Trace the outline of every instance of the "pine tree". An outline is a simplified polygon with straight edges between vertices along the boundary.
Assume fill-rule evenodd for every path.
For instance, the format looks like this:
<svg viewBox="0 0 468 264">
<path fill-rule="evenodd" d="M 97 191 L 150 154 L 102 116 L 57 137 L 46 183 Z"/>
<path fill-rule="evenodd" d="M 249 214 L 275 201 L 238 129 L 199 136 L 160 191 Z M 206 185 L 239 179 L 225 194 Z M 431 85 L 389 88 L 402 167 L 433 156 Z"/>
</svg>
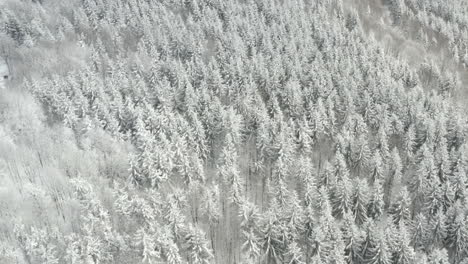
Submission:
<svg viewBox="0 0 468 264">
<path fill-rule="evenodd" d="M 300 198 L 304 200 L 305 205 L 307 206 L 312 203 L 315 195 L 318 190 L 316 182 L 317 180 L 316 171 L 315 167 L 310 158 L 306 157 L 301 157 L 297 160 L 297 164 L 292 166 L 296 168 L 294 174 L 297 174 L 298 188 L 299 192 L 302 196 Z"/>
<path fill-rule="evenodd" d="M 334 167 L 334 173 L 337 182 L 340 180 L 345 178 L 348 179 L 350 174 L 349 171 L 346 160 L 342 153 L 340 149 L 338 149 L 335 156 Z"/>
<path fill-rule="evenodd" d="M 390 152 L 389 150 L 387 133 L 385 131 L 386 127 L 382 125 L 381 125 L 378 131 L 378 146 L 377 146 L 384 160 L 390 156 Z"/>
<path fill-rule="evenodd" d="M 336 177 L 335 176 L 334 170 L 331 164 L 327 161 L 325 161 L 323 165 L 323 170 L 321 170 L 318 176 L 318 187 L 324 187 L 328 188 L 331 184 L 335 182 Z"/>
<path fill-rule="evenodd" d="M 449 257 L 447 250 L 445 248 L 443 249 L 437 249 L 431 252 L 428 257 L 428 264 L 450 264 Z"/>
<path fill-rule="evenodd" d="M 345 251 L 345 246 L 342 241 L 341 239 L 338 239 L 334 241 L 330 255 L 328 258 L 329 258 L 329 263 L 340 264 L 346 264 L 346 257 L 344 253 Z"/>
<path fill-rule="evenodd" d="M 446 217 L 443 211 L 439 210 L 435 215 L 430 221 L 428 226 L 430 227 L 428 231 L 430 232 L 430 241 L 432 242 L 432 246 L 436 248 L 439 248 L 443 246 L 446 239 L 447 234 Z"/>
<path fill-rule="evenodd" d="M 375 247 L 376 242 L 377 228 L 375 223 L 373 219 L 369 219 L 369 221 L 365 223 L 364 230 L 364 237 L 362 241 L 361 250 L 360 255 L 363 262 L 366 262 L 373 257 L 371 250 L 371 248 Z"/>
<path fill-rule="evenodd" d="M 279 224 L 275 214 L 271 212 L 268 212 L 264 219 L 265 223 L 263 225 L 261 233 L 262 233 L 261 241 L 262 243 L 262 250 L 264 254 L 263 256 L 267 262 L 271 262 L 271 261 L 275 262 L 282 261 L 283 249 L 283 245 L 281 239 L 281 232 Z"/>
<path fill-rule="evenodd" d="M 351 264 L 355 264 L 360 263 L 362 259 L 361 252 L 361 244 L 364 237 L 364 232 L 356 226 L 354 218 L 351 214 L 346 214 L 343 219 L 341 230 L 343 234 L 342 236 L 345 244 L 344 252 L 346 263 Z"/>
<path fill-rule="evenodd" d="M 219 222 L 220 214 L 219 189 L 217 185 L 212 185 L 214 186 L 210 186 L 203 189 L 203 197 L 201 201 L 202 202 L 201 206 L 201 210 L 205 213 L 208 219 L 208 223 L 213 224 Z"/>
<path fill-rule="evenodd" d="M 242 231 L 243 237 L 244 237 L 244 241 L 242 245 L 242 250 L 244 255 L 243 258 L 250 263 L 254 263 L 260 258 L 261 254 L 261 249 L 260 238 L 255 234 L 253 230 L 248 230 L 250 231 Z"/>
<path fill-rule="evenodd" d="M 342 176 L 337 182 L 333 188 L 331 192 L 331 203 L 333 208 L 333 212 L 334 216 L 338 218 L 342 218 L 344 214 L 348 212 L 352 205 L 352 185 L 350 181 L 347 176 Z"/>
<path fill-rule="evenodd" d="M 396 241 L 396 249 L 393 256 L 393 262 L 397 264 L 411 264 L 415 262 L 415 258 L 416 258 L 415 252 L 411 246 L 410 236 L 407 231 L 404 223 L 400 223 L 399 228 L 398 237 Z"/>
<path fill-rule="evenodd" d="M 174 189 L 170 195 L 168 195 L 167 199 L 164 204 L 164 219 L 170 227 L 175 237 L 180 237 L 184 234 L 182 232 L 185 227 L 186 218 L 182 210 L 186 205 L 186 195 L 179 189 Z"/>
<path fill-rule="evenodd" d="M 425 208 L 431 215 L 435 215 L 438 210 L 444 210 L 443 199 L 443 193 L 440 185 L 441 185 L 438 181 L 434 181 L 434 182 L 429 183 L 429 189 L 426 197 L 425 198 Z"/>
<path fill-rule="evenodd" d="M 368 145 L 368 142 L 365 134 L 361 134 L 360 136 L 351 143 L 351 160 L 352 168 L 356 170 L 357 170 L 358 174 L 365 168 L 367 168 L 370 164 L 369 165 L 371 158 L 371 151 Z"/>
<path fill-rule="evenodd" d="M 429 147 L 424 143 L 420 151 L 420 159 L 415 173 L 410 180 L 409 185 L 409 190 L 413 195 L 413 210 L 417 211 L 417 210 L 421 209 L 424 200 L 424 196 L 428 194 L 429 190 L 429 184 L 435 180 L 434 175 L 434 165 L 432 153 L 430 152 Z"/>
<path fill-rule="evenodd" d="M 450 181 L 453 182 L 454 190 L 454 201 L 466 201 L 467 197 L 467 192 L 466 187 L 467 181 L 466 174 L 464 168 L 460 165 L 458 165 L 455 172 L 453 177 L 450 178 Z"/>
<path fill-rule="evenodd" d="M 454 251 L 455 260 L 459 261 L 463 259 L 467 255 L 468 245 L 468 235 L 467 218 L 462 215 L 458 215 L 454 217 L 454 221 L 449 223 L 447 233 L 447 240 L 448 246 Z"/>
<path fill-rule="evenodd" d="M 235 146 L 231 135 L 227 133 L 226 137 L 226 141 L 221 153 L 219 160 L 218 171 L 220 177 L 226 187 L 229 188 L 231 201 L 235 203 L 239 203 L 241 198 L 242 198 L 243 188 L 244 185 L 238 167 L 238 157 L 237 150 Z"/>
<path fill-rule="evenodd" d="M 207 217 L 209 226 L 209 234 L 213 251 L 215 248 L 215 241 L 216 237 L 215 232 L 215 226 L 219 221 L 221 217 L 221 208 L 220 195 L 218 185 L 213 185 L 203 189 L 203 196 L 202 196 L 200 209 L 203 214 Z"/>
<path fill-rule="evenodd" d="M 381 154 L 379 150 L 375 151 L 375 152 L 371 162 L 370 182 L 373 183 L 377 181 L 381 181 L 385 179 L 384 177 L 386 174 L 386 167 L 383 159 Z"/>
<path fill-rule="evenodd" d="M 406 152 L 406 158 L 407 156 L 406 163 L 407 163 L 413 160 L 414 154 L 416 142 L 415 143 L 416 138 L 415 129 L 413 125 L 410 125 L 407 131 L 406 132 L 404 139 L 404 148 Z"/>
<path fill-rule="evenodd" d="M 194 264 L 207 264 L 211 263 L 211 259 L 213 258 L 212 250 L 209 248 L 208 243 L 202 230 L 190 225 L 186 231 L 187 232 L 184 238 L 187 245 L 187 249 L 189 253 L 190 259 Z"/>
<path fill-rule="evenodd" d="M 385 236 L 382 232 L 381 230 L 376 230 L 375 239 L 373 242 L 368 245 L 368 247 L 367 254 L 363 257 L 365 257 L 367 263 L 376 264 L 390 264 L 391 262 L 391 252 L 387 241 Z"/>
<path fill-rule="evenodd" d="M 142 247 L 142 263 L 152 263 L 156 261 L 160 261 L 161 260 L 160 256 L 160 252 L 157 251 L 156 243 L 154 240 L 154 238 L 145 231 L 144 228 L 141 228 L 136 232 L 135 237 L 136 245 Z"/>
<path fill-rule="evenodd" d="M 406 222 L 410 220 L 411 215 L 410 211 L 411 201 L 408 193 L 406 189 L 407 188 L 403 188 L 400 193 L 395 202 L 391 205 L 390 210 L 389 210 L 393 218 L 395 225 L 399 225 L 401 221 L 403 224 L 408 223 Z"/>
<path fill-rule="evenodd" d="M 311 148 L 313 144 L 313 140 L 311 136 L 312 132 L 306 119 L 303 116 L 302 121 L 301 120 L 298 124 L 297 133 L 296 131 L 297 137 L 297 143 L 298 151 L 299 153 L 310 154 L 311 152 Z"/>
<path fill-rule="evenodd" d="M 193 140 L 189 141 L 189 144 L 193 144 L 193 148 L 195 149 L 197 154 L 203 161 L 207 161 L 209 152 L 207 144 L 207 138 L 205 129 L 197 114 L 189 111 L 188 113 L 189 119 L 191 123 L 192 133 L 191 133 Z"/>
<path fill-rule="evenodd" d="M 357 225 L 361 225 L 367 221 L 367 214 L 368 194 L 369 190 L 367 182 L 364 180 L 355 178 L 353 182 L 354 183 L 353 188 L 353 192 L 351 198 L 351 211 L 354 217 L 355 221 Z"/>
<path fill-rule="evenodd" d="M 33 262 L 37 262 L 51 264 L 57 264 L 60 260 L 57 253 L 57 249 L 54 243 L 53 230 L 48 230 L 44 228 L 38 228 L 33 226 L 27 229 L 23 224 L 19 225 L 15 225 L 13 231 L 20 250 L 23 252 L 25 261 Z"/>
<path fill-rule="evenodd" d="M 291 242 L 287 247 L 285 255 L 286 255 L 286 263 L 291 264 L 305 264 L 303 255 L 299 246 L 296 242 Z"/>
<path fill-rule="evenodd" d="M 395 147 L 392 151 L 391 156 L 390 171 L 385 184 L 386 188 L 385 197 L 386 205 L 390 205 L 390 202 L 393 197 L 391 197 L 397 195 L 397 193 L 399 189 L 402 184 L 402 177 L 403 167 L 399 154 L 398 149 Z"/>
<path fill-rule="evenodd" d="M 436 172 L 441 182 L 445 182 L 448 178 L 450 174 L 449 154 L 447 149 L 447 145 L 444 133 L 441 133 L 439 141 L 435 149 L 435 164 L 437 172 Z"/>
<path fill-rule="evenodd" d="M 428 232 L 428 225 L 426 217 L 422 214 L 421 213 L 417 215 L 416 215 L 415 219 L 412 221 L 411 226 L 411 234 L 412 232 L 411 240 L 411 244 L 415 250 L 421 249 L 421 248 L 425 246 L 427 236 Z"/>
<path fill-rule="evenodd" d="M 326 233 L 319 227 L 315 227 L 309 243 L 311 243 L 311 255 L 312 259 L 316 258 L 316 261 L 320 261 L 326 263 L 330 254 L 331 249 L 331 245 L 329 240 L 328 239 Z"/>
<path fill-rule="evenodd" d="M 328 127 L 326 118 L 327 118 L 326 110 L 322 100 L 323 99 L 319 97 L 313 111 L 311 115 L 311 120 L 313 120 L 312 130 L 313 132 L 314 137 L 313 138 L 315 142 L 317 142 L 326 135 L 327 131 L 326 128 Z"/>
<path fill-rule="evenodd" d="M 242 247 L 248 258 L 254 259 L 260 256 L 260 249 L 259 226 L 262 219 L 260 214 L 258 210 L 254 204 L 247 201 L 243 201 L 240 205 L 239 212 L 241 220 L 240 225 L 244 236 L 246 240 Z"/>
<path fill-rule="evenodd" d="M 179 249 L 177 245 L 177 244 L 172 241 L 169 242 L 168 242 L 163 246 L 163 250 L 164 260 L 165 261 L 169 264 L 179 264 L 183 263 L 180 254 Z"/>
<path fill-rule="evenodd" d="M 374 219 L 378 219 L 383 213 L 384 207 L 383 192 L 382 188 L 381 183 L 377 181 L 372 186 L 371 194 L 369 200 L 367 211 L 369 217 Z"/>
</svg>

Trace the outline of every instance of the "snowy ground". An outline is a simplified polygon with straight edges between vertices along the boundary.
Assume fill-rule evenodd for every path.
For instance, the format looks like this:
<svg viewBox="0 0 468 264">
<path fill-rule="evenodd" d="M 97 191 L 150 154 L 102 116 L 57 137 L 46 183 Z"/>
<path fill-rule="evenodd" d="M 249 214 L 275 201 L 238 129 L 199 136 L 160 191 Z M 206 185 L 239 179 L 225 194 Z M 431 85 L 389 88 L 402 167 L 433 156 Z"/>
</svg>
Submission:
<svg viewBox="0 0 468 264">
<path fill-rule="evenodd" d="M 387 52 L 391 52 L 396 56 L 405 61 L 411 66 L 415 67 L 419 67 L 423 62 L 431 60 L 436 61 L 441 68 L 458 74 L 463 88 L 468 84 L 468 72 L 461 64 L 454 61 L 449 49 L 447 41 L 443 36 L 429 28 L 425 27 L 415 20 L 405 15 L 403 17 L 404 25 L 394 25 L 388 7 L 384 5 L 382 0 L 377 0 L 373 1 L 349 1 L 347 6 L 358 10 L 361 21 L 361 25 L 365 33 L 370 36 L 376 41 L 380 42 Z M 468 98 L 468 89 L 460 89 L 454 97 L 454 101 L 462 107 L 468 107 L 466 103 L 466 98 Z M 419 30 L 424 31 L 430 41 L 425 47 L 417 37 Z"/>
</svg>

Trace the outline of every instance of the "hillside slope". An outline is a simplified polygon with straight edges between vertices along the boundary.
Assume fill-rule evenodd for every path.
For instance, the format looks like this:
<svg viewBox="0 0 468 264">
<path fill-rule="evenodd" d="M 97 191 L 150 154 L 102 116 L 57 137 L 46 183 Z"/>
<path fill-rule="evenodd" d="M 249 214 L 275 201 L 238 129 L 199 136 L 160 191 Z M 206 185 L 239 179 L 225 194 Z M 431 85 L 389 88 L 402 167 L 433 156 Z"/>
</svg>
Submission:
<svg viewBox="0 0 468 264">
<path fill-rule="evenodd" d="M 0 92 L 0 231 L 0 263 L 192 263 L 302 263 L 367 263 L 468 263 L 467 153 L 465 104 L 467 77 L 463 52 L 466 18 L 461 0 L 444 9 L 438 1 L 346 1 L 208 0 L 188 1 L 166 0 L 37 0 L 0 2 L 0 56 L 10 61 L 12 78 Z"/>
</svg>

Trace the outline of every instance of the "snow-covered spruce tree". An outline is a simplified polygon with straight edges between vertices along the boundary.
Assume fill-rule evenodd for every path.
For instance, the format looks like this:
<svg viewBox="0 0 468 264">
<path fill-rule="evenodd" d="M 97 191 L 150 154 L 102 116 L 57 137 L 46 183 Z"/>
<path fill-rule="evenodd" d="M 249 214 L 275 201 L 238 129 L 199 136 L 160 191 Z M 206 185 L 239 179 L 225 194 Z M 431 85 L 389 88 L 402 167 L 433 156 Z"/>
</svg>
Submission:
<svg viewBox="0 0 468 264">
<path fill-rule="evenodd" d="M 222 180 L 223 191 L 228 191 L 230 200 L 235 203 L 239 203 L 241 198 L 242 198 L 243 186 L 241 175 L 239 175 L 238 162 L 238 156 L 232 134 L 226 134 L 226 141 L 223 149 L 221 153 L 218 167 L 218 171 L 221 182 Z"/>
<path fill-rule="evenodd" d="M 356 225 L 352 215 L 348 213 L 344 216 L 342 225 L 341 230 L 343 234 L 344 243 L 345 247 L 344 252 L 346 263 L 350 264 L 359 263 L 362 261 L 361 248 L 362 242 L 364 238 L 364 232 Z"/>
<path fill-rule="evenodd" d="M 339 179 L 335 184 L 335 185 L 331 191 L 331 202 L 333 210 L 333 215 L 338 218 L 342 218 L 345 213 L 349 212 L 353 202 L 352 199 L 352 183 L 346 175 L 342 175 Z M 361 214 L 363 212 L 358 212 Z M 362 217 L 362 215 L 359 216 Z"/>
<path fill-rule="evenodd" d="M 253 203 L 247 201 L 243 201 L 240 206 L 240 210 L 239 214 L 241 218 L 241 228 L 243 240 L 241 249 L 243 253 L 242 259 L 247 263 L 253 263 L 259 260 L 262 254 L 261 250 L 260 229 L 261 216 L 256 207 Z"/>
<path fill-rule="evenodd" d="M 400 223 L 398 227 L 398 234 L 396 240 L 396 245 L 395 247 L 396 249 L 393 254 L 393 262 L 399 264 L 405 264 L 414 263 L 416 257 L 414 249 L 412 248 L 410 244 L 411 244 L 410 235 L 404 223 Z"/>
<path fill-rule="evenodd" d="M 376 227 L 367 227 L 367 232 L 373 232 L 372 234 L 368 233 L 365 241 L 363 247 L 363 258 L 365 262 L 375 264 L 387 264 L 391 263 L 391 252 L 389 242 L 384 232 L 386 231 L 380 228 Z"/>
<path fill-rule="evenodd" d="M 411 216 L 410 205 L 411 207 L 411 202 L 409 194 L 405 187 L 400 192 L 400 193 L 396 198 L 396 199 L 392 204 L 389 209 L 389 211 L 393 218 L 395 225 L 399 225 L 401 221 L 404 224 L 408 222 L 410 220 Z"/>
<path fill-rule="evenodd" d="M 351 196 L 351 211 L 357 225 L 361 225 L 367 221 L 367 207 L 369 200 L 369 195 L 368 197 L 369 190 L 367 182 L 364 180 L 355 178 L 353 182 L 353 192 Z"/>
<path fill-rule="evenodd" d="M 381 183 L 377 181 L 371 186 L 371 192 L 367 209 L 368 216 L 373 219 L 379 219 L 381 215 L 382 215 L 384 211 L 384 207 L 383 192 Z"/>
<path fill-rule="evenodd" d="M 453 220 L 449 222 L 447 229 L 447 243 L 455 259 L 455 260 L 459 261 L 463 259 L 466 255 L 467 248 L 468 246 L 467 242 L 468 232 L 466 217 L 462 215 L 457 215 L 459 216 L 455 216 Z"/>
<path fill-rule="evenodd" d="M 420 214 L 416 215 L 410 226 L 412 235 L 411 236 L 411 244 L 415 250 L 418 250 L 423 248 L 426 244 L 427 237 L 428 231 L 428 224 L 427 219 L 423 214 L 419 213 Z"/>
</svg>

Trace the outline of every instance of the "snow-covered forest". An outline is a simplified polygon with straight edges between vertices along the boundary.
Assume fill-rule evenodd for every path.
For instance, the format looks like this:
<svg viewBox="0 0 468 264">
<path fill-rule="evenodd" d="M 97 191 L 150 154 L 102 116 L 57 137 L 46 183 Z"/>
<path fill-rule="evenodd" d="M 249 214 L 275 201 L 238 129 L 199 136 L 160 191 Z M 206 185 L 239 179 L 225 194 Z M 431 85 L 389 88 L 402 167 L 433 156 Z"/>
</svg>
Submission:
<svg viewBox="0 0 468 264">
<path fill-rule="evenodd" d="M 468 264 L 468 116 L 468 1 L 462 0 L 44 0 L 0 0 L 0 264 L 75 264 L 142 263 L 149 264 Z"/>
</svg>

